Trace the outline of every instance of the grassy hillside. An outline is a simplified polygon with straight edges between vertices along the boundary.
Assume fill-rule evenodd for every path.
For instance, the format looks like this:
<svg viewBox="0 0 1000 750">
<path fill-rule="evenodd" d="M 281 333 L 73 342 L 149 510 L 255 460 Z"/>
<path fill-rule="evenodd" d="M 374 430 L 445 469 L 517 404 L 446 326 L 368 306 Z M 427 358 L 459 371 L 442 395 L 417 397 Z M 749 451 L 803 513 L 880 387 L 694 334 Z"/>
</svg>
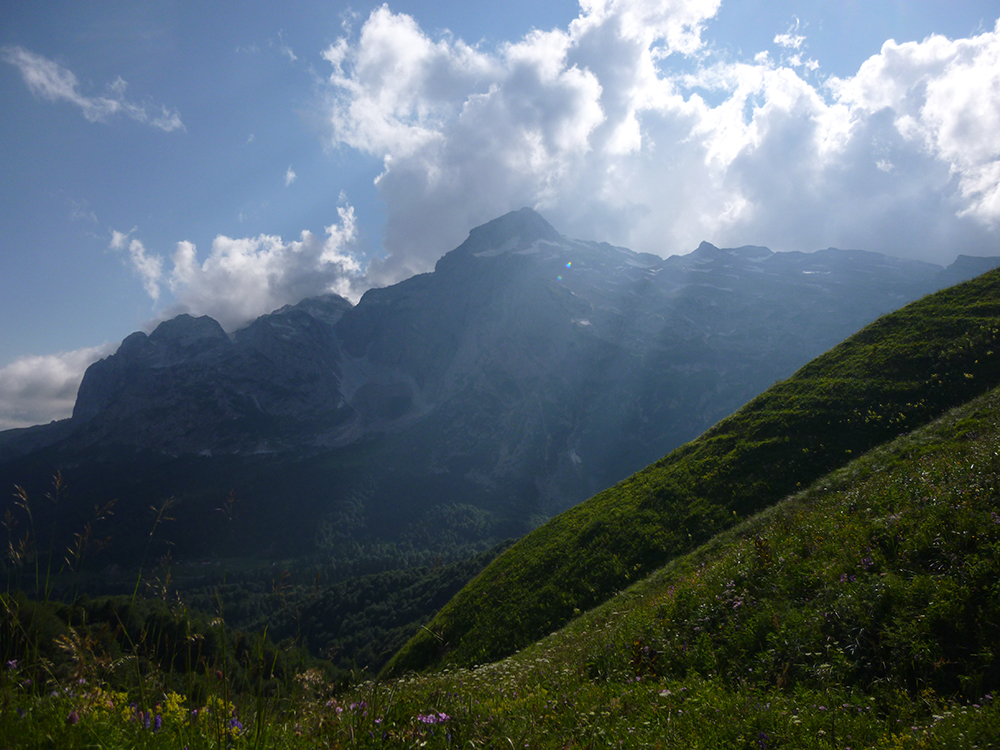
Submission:
<svg viewBox="0 0 1000 750">
<path fill-rule="evenodd" d="M 451 601 L 386 667 L 391 675 L 450 664 L 467 666 L 498 660 L 562 626 L 576 614 L 598 604 L 676 556 L 690 550 L 746 516 L 768 506 L 886 440 L 909 431 L 1000 383 L 1000 272 L 994 272 L 927 297 L 881 319 L 773 387 L 697 439 L 653 465 L 540 527 L 498 558 Z"/>
<path fill-rule="evenodd" d="M 364 694 L 385 701 L 380 726 L 399 739 L 416 726 L 409 717 L 434 711 L 449 716 L 448 732 L 475 747 L 545 747 L 864 748 L 997 747 L 1000 725 L 1000 539 L 1000 391 L 994 391 L 929 426 L 878 449 L 680 557 L 564 628 L 503 661 L 473 669 L 456 669 L 363 688 Z"/>
<path fill-rule="evenodd" d="M 74 671 L 60 681 L 57 668 L 47 681 L 27 663 L 9 660 L 0 677 L 0 747 L 166 747 L 371 748 L 404 747 L 535 748 L 662 747 L 719 749 L 996 747 L 1000 724 L 1000 531 L 1000 390 L 995 390 L 917 431 L 886 444 L 683 555 L 560 630 L 505 660 L 474 669 L 459 668 L 398 680 L 366 682 L 342 694 L 316 669 L 305 670 L 276 690 L 238 690 L 213 661 L 205 665 L 202 698 L 165 688 L 166 677 L 154 669 L 137 674 L 138 685 L 114 693 L 97 675 L 111 667 L 78 648 Z M 249 665 L 266 661 L 251 653 Z"/>
</svg>

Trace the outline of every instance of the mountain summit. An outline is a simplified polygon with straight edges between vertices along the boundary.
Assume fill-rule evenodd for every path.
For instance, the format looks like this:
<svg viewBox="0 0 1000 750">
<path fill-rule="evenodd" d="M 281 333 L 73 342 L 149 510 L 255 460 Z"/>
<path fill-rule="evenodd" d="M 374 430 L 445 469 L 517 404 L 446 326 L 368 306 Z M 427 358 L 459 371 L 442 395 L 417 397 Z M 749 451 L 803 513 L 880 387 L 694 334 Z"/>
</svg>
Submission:
<svg viewBox="0 0 1000 750">
<path fill-rule="evenodd" d="M 532 209 L 526 207 L 517 211 L 513 211 L 472 230 L 464 243 L 438 261 L 436 270 L 441 270 L 442 264 L 446 268 L 458 259 L 466 256 L 487 257 L 507 253 L 528 253 L 540 243 L 545 242 L 556 244 L 561 243 L 562 237 L 544 218 Z"/>
</svg>

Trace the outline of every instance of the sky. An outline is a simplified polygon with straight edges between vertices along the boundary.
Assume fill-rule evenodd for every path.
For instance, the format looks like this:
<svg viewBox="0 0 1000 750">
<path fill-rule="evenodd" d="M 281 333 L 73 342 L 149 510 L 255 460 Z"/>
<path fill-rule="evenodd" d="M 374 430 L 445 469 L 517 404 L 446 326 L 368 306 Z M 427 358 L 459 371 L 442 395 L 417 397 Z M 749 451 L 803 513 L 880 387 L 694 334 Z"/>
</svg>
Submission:
<svg viewBox="0 0 1000 750">
<path fill-rule="evenodd" d="M 325 2 L 39 2 L 6 0 L 0 11 L 0 430 L 68 417 L 86 366 L 113 351 L 125 336 L 181 313 L 213 316 L 230 332 L 279 306 L 332 290 L 356 302 L 365 290 L 428 271 L 474 227 L 511 210 L 531 205 L 567 236 L 604 241 L 663 256 L 691 252 L 703 239 L 719 246 L 765 245 L 776 251 L 858 248 L 947 265 L 959 254 L 1000 256 L 1000 8 L 995 1 L 862 0 L 621 0 Z"/>
</svg>

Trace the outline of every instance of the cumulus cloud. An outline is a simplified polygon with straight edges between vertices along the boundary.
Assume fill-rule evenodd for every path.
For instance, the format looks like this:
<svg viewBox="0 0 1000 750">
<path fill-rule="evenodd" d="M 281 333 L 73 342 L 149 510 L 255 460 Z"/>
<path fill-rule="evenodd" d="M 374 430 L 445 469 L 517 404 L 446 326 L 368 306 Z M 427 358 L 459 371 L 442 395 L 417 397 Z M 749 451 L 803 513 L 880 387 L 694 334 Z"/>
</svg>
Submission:
<svg viewBox="0 0 1000 750">
<path fill-rule="evenodd" d="M 73 72 L 53 61 L 20 47 L 4 47 L 0 53 L 5 61 L 16 66 L 33 95 L 51 102 L 65 101 L 78 107 L 87 120 L 93 122 L 105 122 L 119 114 L 167 132 L 185 129 L 179 113 L 164 106 L 141 104 L 126 98 L 127 82 L 119 77 L 106 86 L 102 94 L 89 96 L 82 93 L 78 79 Z"/>
<path fill-rule="evenodd" d="M 280 237 L 263 235 L 253 238 L 236 239 L 220 236 L 214 240 L 207 258 L 199 263 L 196 247 L 190 242 L 179 243 L 172 257 L 173 268 L 169 277 L 169 286 L 179 302 L 164 315 L 169 317 L 178 313 L 206 314 L 216 319 L 228 330 L 232 330 L 259 316 L 285 304 L 296 303 L 309 296 L 331 292 L 357 300 L 353 282 L 362 269 L 350 249 L 357 236 L 353 207 L 345 206 L 338 209 L 340 222 L 326 228 L 326 237 L 322 239 L 305 230 L 298 241 L 284 241 Z"/>
<path fill-rule="evenodd" d="M 717 56 L 703 38 L 705 24 L 719 9 L 715 0 L 583 0 L 580 15 L 567 28 L 532 32 L 520 40 L 487 50 L 444 34 L 432 38 L 410 17 L 383 6 L 327 49 L 329 143 L 378 156 L 384 164 L 376 183 L 388 211 L 383 243 L 388 256 L 369 267 L 372 280 L 388 283 L 431 268 L 441 254 L 461 242 L 470 227 L 525 204 L 540 209 L 561 230 L 664 255 L 689 251 L 703 239 L 725 244 L 764 243 L 777 250 L 855 247 L 947 262 L 958 252 L 994 252 L 1000 215 L 1000 28 L 960 41 L 935 37 L 907 44 L 888 42 L 849 79 L 815 80 L 816 62 L 800 57 L 805 41 L 795 26 L 775 36 L 775 43 L 795 54 L 777 61 L 764 52 L 744 61 Z"/>
<path fill-rule="evenodd" d="M 127 252 L 130 263 L 142 280 L 147 293 L 154 302 L 159 300 L 162 287 L 166 286 L 175 299 L 161 311 L 157 319 L 166 319 L 181 313 L 212 316 L 227 330 L 233 330 L 261 315 L 287 304 L 294 304 L 307 297 L 332 292 L 356 302 L 367 286 L 354 247 L 358 236 L 354 208 L 346 203 L 338 208 L 339 221 L 325 228 L 325 237 L 321 238 L 308 231 L 303 231 L 299 240 L 291 242 L 270 234 L 247 238 L 216 237 L 205 259 L 200 259 L 195 243 L 180 241 L 169 260 L 171 267 L 168 273 L 165 258 L 148 252 L 138 239 L 128 239 L 135 229 L 127 233 L 113 230 L 110 248 Z"/>
<path fill-rule="evenodd" d="M 898 44 L 891 40 L 885 43 L 880 53 L 867 60 L 853 79 L 831 81 L 831 86 L 841 101 L 863 112 L 892 111 L 894 128 L 906 142 L 948 165 L 950 172 L 958 181 L 961 200 L 960 214 L 974 217 L 993 227 L 1000 225 L 1000 124 L 1000 24 L 998 20 L 995 30 L 970 39 L 950 40 L 940 36 L 933 36 L 919 43 Z"/>
<path fill-rule="evenodd" d="M 65 418 L 71 416 L 78 389 L 86 368 L 95 361 L 112 353 L 116 347 L 109 344 L 51 355 L 24 357 L 0 369 L 0 430 L 19 428 Z"/>
<path fill-rule="evenodd" d="M 289 166 L 286 171 L 285 176 L 285 183 L 286 187 L 291 185 L 295 180 L 297 176 L 291 166 Z"/>
</svg>

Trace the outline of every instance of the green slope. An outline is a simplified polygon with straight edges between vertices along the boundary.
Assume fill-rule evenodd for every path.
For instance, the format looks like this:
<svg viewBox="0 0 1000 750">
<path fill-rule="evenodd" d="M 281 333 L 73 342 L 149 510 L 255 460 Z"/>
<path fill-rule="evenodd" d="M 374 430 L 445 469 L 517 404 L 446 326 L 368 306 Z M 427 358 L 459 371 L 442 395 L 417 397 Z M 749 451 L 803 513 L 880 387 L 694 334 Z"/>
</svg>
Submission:
<svg viewBox="0 0 1000 750">
<path fill-rule="evenodd" d="M 678 679 L 697 674 L 734 684 L 750 681 L 763 688 L 859 689 L 868 694 L 881 689 L 919 695 L 922 691 L 974 701 L 1000 685 L 1000 391 L 995 389 L 930 424 L 878 448 L 709 541 L 690 554 L 678 557 L 627 591 L 573 622 L 552 641 L 588 665 L 591 679 L 626 679 L 638 670 L 661 679 Z M 644 665 L 635 662 L 627 648 L 601 653 L 609 637 L 618 645 L 640 642 L 652 650 Z"/>
<path fill-rule="evenodd" d="M 1000 729 L 1000 513 L 1000 389 L 995 389 L 925 427 L 889 442 L 717 536 L 508 659 L 472 669 L 449 669 L 361 687 L 357 694 L 386 707 L 371 722 L 394 738 L 403 735 L 414 715 L 432 709 L 449 717 L 447 738 L 423 733 L 429 747 L 446 747 L 452 738 L 474 747 L 881 748 L 996 747 Z"/>
<path fill-rule="evenodd" d="M 877 445 L 917 427 L 1000 383 L 1000 272 L 994 272 L 927 297 L 881 319 L 774 386 L 704 434 L 653 465 L 538 528 L 497 559 L 453 599 L 386 667 L 389 674 L 450 664 L 469 665 L 497 660 L 557 629 L 582 610 L 590 608 L 680 554 L 685 553 L 744 516 L 768 506 Z"/>
</svg>

